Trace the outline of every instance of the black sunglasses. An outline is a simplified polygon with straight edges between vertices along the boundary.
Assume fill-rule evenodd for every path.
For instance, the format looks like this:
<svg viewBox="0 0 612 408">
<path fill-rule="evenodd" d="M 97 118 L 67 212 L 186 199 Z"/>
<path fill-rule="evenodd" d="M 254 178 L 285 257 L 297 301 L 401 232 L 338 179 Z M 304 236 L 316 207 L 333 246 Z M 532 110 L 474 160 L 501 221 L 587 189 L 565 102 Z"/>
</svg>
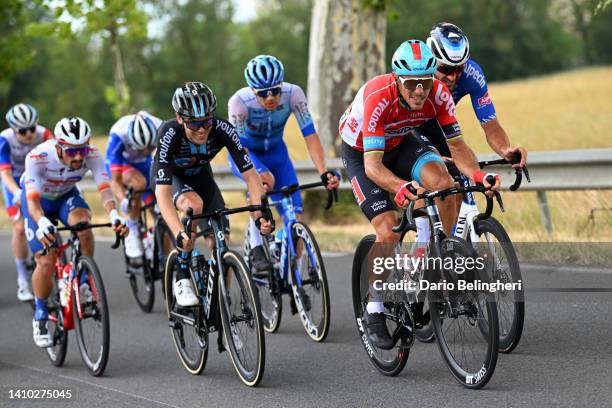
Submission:
<svg viewBox="0 0 612 408">
<path fill-rule="evenodd" d="M 437 71 L 438 71 L 445 75 L 459 74 L 463 72 L 464 68 L 464 65 L 456 66 L 441 65 L 437 67 Z"/>
<path fill-rule="evenodd" d="M 268 88 L 257 90 L 255 91 L 256 95 L 264 99 L 270 96 L 275 96 L 282 92 L 282 88 L 281 86 L 277 86 L 275 87 Z"/>
<path fill-rule="evenodd" d="M 209 117 L 201 120 L 193 120 L 189 121 L 185 120 L 184 122 L 186 127 L 193 131 L 198 131 L 201 127 L 206 128 L 210 127 L 213 123 L 214 119 L 213 117 Z"/>
<path fill-rule="evenodd" d="M 28 132 L 35 132 L 36 128 L 37 128 L 36 125 L 34 125 L 28 128 L 18 129 L 18 133 L 22 134 L 26 134 Z"/>
</svg>

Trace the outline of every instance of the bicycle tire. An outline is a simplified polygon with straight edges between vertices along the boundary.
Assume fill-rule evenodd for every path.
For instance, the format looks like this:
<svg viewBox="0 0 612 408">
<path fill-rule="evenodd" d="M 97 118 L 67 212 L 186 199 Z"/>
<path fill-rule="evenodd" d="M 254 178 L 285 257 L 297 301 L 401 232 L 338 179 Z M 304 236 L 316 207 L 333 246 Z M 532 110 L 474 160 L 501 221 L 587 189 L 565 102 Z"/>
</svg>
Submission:
<svg viewBox="0 0 612 408">
<path fill-rule="evenodd" d="M 110 329 L 108 303 L 106 294 L 102 278 L 98 268 L 94 260 L 87 256 L 81 256 L 77 262 L 77 282 L 81 282 L 82 275 L 86 269 L 88 274 L 87 278 L 93 297 L 93 304 L 86 306 L 83 310 L 83 315 L 85 319 L 79 319 L 77 307 L 77 297 L 75 293 L 72 294 L 74 323 L 75 325 L 77 342 L 80 354 L 83 361 L 91 375 L 96 376 L 101 376 L 104 372 L 106 368 L 110 351 Z M 89 347 L 86 343 L 83 325 L 83 320 L 90 318 L 90 317 L 95 319 L 98 323 L 96 324 L 102 332 L 99 356 L 98 358 L 94 358 L 89 354 L 93 352 L 94 347 Z M 88 307 L 92 308 L 91 317 Z"/>
<path fill-rule="evenodd" d="M 302 250 L 302 257 L 308 261 L 308 274 L 301 267 L 300 276 L 302 283 L 301 288 L 298 284 L 295 274 L 295 263 L 291 262 L 290 278 L 289 280 L 297 309 L 305 331 L 312 340 L 316 342 L 324 341 L 329 332 L 331 318 L 329 289 L 324 262 L 317 242 L 310 228 L 302 222 L 295 222 L 292 226 L 296 255 L 300 240 L 304 243 Z M 321 318 L 313 322 L 313 307 L 316 304 L 321 306 Z M 320 294 L 320 303 L 314 300 Z M 310 294 L 306 293 L 307 289 Z"/>
<path fill-rule="evenodd" d="M 367 255 L 375 241 L 375 236 L 371 234 L 363 237 L 357 246 L 353 260 L 352 271 L 352 297 L 354 313 L 360 338 L 369 359 L 377 370 L 384 375 L 389 376 L 396 376 L 403 370 L 408 360 L 410 349 L 404 348 L 402 344 L 391 350 L 381 350 L 370 343 L 363 319 L 363 315 L 365 310 L 367 291 L 369 290 L 367 260 Z M 389 356 L 386 360 L 382 358 L 383 354 Z"/>
<path fill-rule="evenodd" d="M 430 313 L 438 347 L 443 358 L 455 379 L 465 387 L 471 389 L 479 389 L 486 385 L 494 373 L 498 356 L 499 328 L 497 318 L 497 308 L 492 293 L 476 291 L 478 298 L 475 302 L 471 300 L 465 301 L 472 294 L 465 291 L 449 291 L 445 293 L 440 290 L 430 290 L 428 294 Z M 486 337 L 480 327 L 472 330 L 474 340 L 484 339 L 486 346 L 482 360 L 471 367 L 464 367 L 458 360 L 458 352 L 454 353 L 451 346 L 457 338 L 449 335 L 447 340 L 446 334 L 453 326 L 462 324 L 459 316 L 470 315 L 465 320 L 462 334 L 468 333 L 469 326 L 480 326 L 481 316 L 486 310 Z M 454 237 L 448 237 L 442 241 L 440 257 L 445 260 L 451 256 L 458 255 L 465 258 L 477 256 L 471 246 L 464 240 Z M 450 321 L 451 317 L 447 314 L 449 306 L 458 300 L 462 303 L 460 307 L 469 310 L 464 313 L 460 313 Z M 483 281 L 488 282 L 486 272 L 477 269 L 474 273 L 474 277 Z M 462 348 L 463 356 L 467 358 L 464 347 Z M 449 272 L 443 275 L 449 281 Z M 442 323 L 444 315 L 444 329 Z M 473 357 L 477 354 L 472 351 Z M 471 318 L 476 324 L 472 323 Z"/>
<path fill-rule="evenodd" d="M 521 285 L 520 291 L 513 291 L 514 295 L 512 319 L 508 324 L 507 313 L 508 307 L 502 305 L 507 303 L 503 298 L 508 296 L 508 292 L 504 291 L 499 291 L 495 293 L 496 300 L 498 308 L 498 314 L 500 329 L 499 351 L 506 354 L 511 352 L 516 348 L 520 341 L 522 335 L 524 324 L 525 308 L 524 291 Z M 507 233 L 499 221 L 492 217 L 482 220 L 477 220 L 475 227 L 476 232 L 480 237 L 484 234 L 490 234 L 495 237 L 506 257 L 510 274 L 505 270 L 500 270 L 497 259 L 490 260 L 489 265 L 493 262 L 496 264 L 486 269 L 493 272 L 490 278 L 494 281 L 498 279 L 505 282 L 509 281 L 513 283 L 522 282 L 522 278 L 519 261 L 511 241 Z M 489 238 L 484 238 L 489 242 Z"/>
<path fill-rule="evenodd" d="M 264 330 L 269 333 L 274 333 L 279 329 L 282 316 L 282 293 L 280 287 L 279 281 L 275 276 L 274 268 L 268 275 L 267 279 L 257 278 L 252 279 L 255 287 L 257 290 L 260 302 Z M 247 267 L 251 272 L 251 277 L 253 274 L 253 267 L 250 261 L 250 233 L 248 227 L 245 234 L 244 251 L 244 260 Z M 262 236 L 263 248 L 266 257 L 272 264 L 270 254 L 266 238 Z"/>
<path fill-rule="evenodd" d="M 133 271 L 134 266 L 129 266 L 130 260 L 126 255 L 126 260 L 128 271 L 128 278 L 131 290 L 138 305 L 144 313 L 150 313 L 153 308 L 155 300 L 155 289 L 151 266 L 147 260 L 145 255 L 142 255 L 140 260 L 139 271 Z"/>
<path fill-rule="evenodd" d="M 53 342 L 53 346 L 46 348 L 46 353 L 53 366 L 59 367 L 63 365 L 67 353 L 68 333 L 64 326 L 63 308 L 60 303 L 59 294 L 55 273 L 54 272 L 53 287 L 50 298 L 49 317 L 49 330 L 52 336 Z"/>
<path fill-rule="evenodd" d="M 177 353 L 181 362 L 186 370 L 191 374 L 198 375 L 203 371 L 206 365 L 208 354 L 208 332 L 206 326 L 201 333 L 198 333 L 196 328 L 185 324 L 171 315 L 171 312 L 175 310 L 176 304 L 173 293 L 172 284 L 176 270 L 178 250 L 174 249 L 168 256 L 164 275 L 165 286 L 165 299 L 167 314 L 170 324 L 170 328 Z M 185 333 L 184 326 L 193 331 L 198 340 L 198 345 L 192 349 L 194 356 L 189 355 L 186 349 L 185 339 L 184 335 Z M 202 319 L 201 306 L 190 309 L 193 314 L 194 320 Z M 200 337 L 203 336 L 204 340 Z"/>
<path fill-rule="evenodd" d="M 225 342 L 228 346 L 232 362 L 236 371 L 243 382 L 249 386 L 257 386 L 263 377 L 265 366 L 265 339 L 263 325 L 257 293 L 253 288 L 252 283 L 244 261 L 237 252 L 230 250 L 223 254 L 224 274 L 218 279 L 220 312 Z M 238 323 L 246 323 L 239 325 L 247 330 L 254 329 L 256 348 L 255 358 L 252 367 L 245 367 L 246 355 L 253 356 L 248 352 L 243 358 L 238 351 L 243 349 L 246 342 L 239 338 L 237 333 L 239 332 Z M 240 311 L 241 315 L 237 316 L 230 310 L 232 302 L 236 306 L 236 300 L 229 297 L 230 288 L 228 286 L 234 286 L 238 284 L 240 295 Z M 226 287 L 226 279 L 229 284 Z"/>
<path fill-rule="evenodd" d="M 152 269 L 154 276 L 153 275 L 154 280 L 161 280 L 162 292 L 165 299 L 166 295 L 165 277 L 166 262 L 170 253 L 176 246 L 175 238 L 164 221 L 159 221 L 156 225 L 155 231 L 154 256 Z M 164 243 L 166 243 L 168 254 L 165 253 Z"/>
</svg>

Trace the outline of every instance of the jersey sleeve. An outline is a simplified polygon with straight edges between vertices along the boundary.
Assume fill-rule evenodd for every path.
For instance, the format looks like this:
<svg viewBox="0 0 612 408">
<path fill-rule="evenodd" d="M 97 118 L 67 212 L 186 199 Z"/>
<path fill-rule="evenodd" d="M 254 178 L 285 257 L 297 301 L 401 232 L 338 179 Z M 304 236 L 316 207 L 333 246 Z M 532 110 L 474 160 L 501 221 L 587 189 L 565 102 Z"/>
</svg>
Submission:
<svg viewBox="0 0 612 408">
<path fill-rule="evenodd" d="M 48 155 L 44 152 L 39 152 L 36 148 L 26 155 L 25 164 L 25 170 L 22 176 L 23 184 L 25 187 L 27 199 L 40 199 L 42 188 L 42 183 L 44 179 L 44 175 L 48 161 Z"/>
<path fill-rule="evenodd" d="M 491 120 L 496 119 L 496 112 L 492 101 L 488 92 L 488 87 L 484 79 L 484 75 L 482 75 L 483 80 L 482 85 L 475 81 L 471 81 L 469 92 L 474 112 L 480 123 L 483 124 Z"/>
<path fill-rule="evenodd" d="M 364 100 L 363 107 L 364 110 L 363 117 L 362 133 L 364 154 L 379 153 L 384 153 L 386 141 L 385 136 L 384 124 L 389 114 L 391 103 L 392 102 L 390 94 L 381 90 L 376 84 L 371 83 L 366 85 L 363 96 Z"/>
<path fill-rule="evenodd" d="M 110 183 L 109 176 L 105 169 L 104 162 L 101 152 L 95 146 L 91 146 L 91 149 L 86 161 L 87 168 L 91 170 L 98 191 L 102 191 L 110 188 Z"/>
<path fill-rule="evenodd" d="M 119 135 L 115 133 L 111 133 L 108 143 L 106 153 L 106 160 L 110 163 L 110 172 L 121 172 L 124 164 L 123 156 L 122 154 L 124 150 L 124 145 Z"/>
<path fill-rule="evenodd" d="M 440 82 L 436 81 L 435 84 L 434 96 L 433 101 L 436 113 L 436 118 L 447 140 L 451 140 L 462 137 L 461 130 L 456 118 L 456 108 L 451 93 L 446 85 Z"/>
<path fill-rule="evenodd" d="M 306 97 L 302 89 L 298 86 L 294 85 L 291 90 L 290 100 L 291 110 L 296 118 L 302 134 L 305 137 L 309 136 L 316 133 L 312 117 L 309 111 Z"/>
<path fill-rule="evenodd" d="M 48 128 L 44 128 L 43 135 L 43 142 L 49 140 L 54 139 L 54 135 Z"/>
<path fill-rule="evenodd" d="M 245 139 L 247 136 L 246 131 L 248 116 L 248 110 L 246 106 L 242 101 L 237 92 L 229 99 L 228 104 L 228 111 L 229 121 L 234 127 L 238 135 L 241 139 Z"/>
<path fill-rule="evenodd" d="M 10 154 L 10 145 L 8 141 L 4 137 L 0 137 L 0 170 L 12 169 L 12 166 Z"/>
<path fill-rule="evenodd" d="M 172 183 L 173 170 L 172 161 L 174 153 L 180 140 L 176 130 L 172 127 L 170 122 L 164 122 L 158 129 L 157 137 L 158 141 L 158 147 L 156 151 L 154 160 L 157 171 L 156 178 L 156 183 L 162 185 L 171 185 Z"/>
<path fill-rule="evenodd" d="M 242 173 L 254 167 L 250 157 L 241 142 L 237 132 L 231 124 L 226 122 L 228 126 L 217 126 L 221 133 L 220 136 L 224 146 L 226 147 L 234 162 L 241 173 Z"/>
</svg>

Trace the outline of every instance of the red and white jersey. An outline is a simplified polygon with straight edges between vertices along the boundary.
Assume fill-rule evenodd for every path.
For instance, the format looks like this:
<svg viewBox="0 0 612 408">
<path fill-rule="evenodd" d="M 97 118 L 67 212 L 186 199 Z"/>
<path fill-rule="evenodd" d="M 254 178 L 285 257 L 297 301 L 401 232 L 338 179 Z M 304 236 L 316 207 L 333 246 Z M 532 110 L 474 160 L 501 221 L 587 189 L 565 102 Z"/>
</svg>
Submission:
<svg viewBox="0 0 612 408">
<path fill-rule="evenodd" d="M 0 170 L 11 169 L 14 177 L 19 177 L 24 173 L 25 159 L 26 155 L 39 144 L 54 137 L 53 133 L 48 129 L 40 125 L 36 125 L 36 135 L 31 144 L 22 144 L 17 138 L 15 132 L 12 128 L 8 128 L 0 132 Z"/>
<path fill-rule="evenodd" d="M 455 106 L 450 92 L 446 85 L 436 79 L 422 109 L 418 110 L 413 110 L 400 103 L 400 97 L 396 82 L 392 74 L 385 74 L 373 78 L 363 85 L 359 90 L 353 101 L 340 119 L 339 131 L 343 141 L 357 150 L 367 152 L 382 152 L 391 150 L 397 146 L 405 136 L 411 135 L 413 129 L 431 120 L 437 120 L 447 139 L 450 140 L 461 136 L 461 131 L 455 117 Z"/>
<path fill-rule="evenodd" d="M 57 140 L 53 139 L 40 144 L 26 156 L 25 165 L 25 172 L 23 177 L 27 199 L 38 198 L 55 199 L 68 192 L 83 178 L 87 171 L 91 170 L 99 192 L 110 187 L 110 181 L 104 165 L 104 160 L 100 152 L 96 147 L 92 146 L 89 153 L 80 169 L 72 170 L 59 159 L 56 149 Z"/>
</svg>

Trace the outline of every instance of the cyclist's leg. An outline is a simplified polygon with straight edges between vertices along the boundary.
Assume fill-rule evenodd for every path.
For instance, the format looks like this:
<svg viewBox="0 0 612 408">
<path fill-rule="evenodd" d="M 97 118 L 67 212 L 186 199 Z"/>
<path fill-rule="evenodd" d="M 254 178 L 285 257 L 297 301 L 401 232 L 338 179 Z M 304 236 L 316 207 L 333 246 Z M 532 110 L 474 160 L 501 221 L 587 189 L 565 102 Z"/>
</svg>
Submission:
<svg viewBox="0 0 612 408">
<path fill-rule="evenodd" d="M 52 338 L 47 326 L 48 315 L 47 304 L 47 297 L 51 294 L 54 268 L 56 257 L 56 249 L 50 249 L 47 255 L 42 256 L 43 245 L 36 237 L 37 224 L 30 216 L 27 209 L 27 202 L 24 195 L 21 205 L 21 212 L 23 216 L 26 230 L 26 236 L 30 250 L 35 254 L 36 266 L 32 278 L 32 285 L 35 298 L 35 311 L 33 319 L 33 336 L 35 344 L 40 347 L 48 347 L 52 345 Z M 56 203 L 52 201 L 41 198 L 40 202 L 44 213 L 47 218 L 52 219 L 56 218 L 57 212 Z"/>
<path fill-rule="evenodd" d="M 22 301 L 31 300 L 31 295 L 28 283 L 28 277 L 26 267 L 28 251 L 23 219 L 18 205 L 13 205 L 14 195 L 5 184 L 2 184 L 2 188 L 4 203 L 8 216 L 12 221 L 12 235 L 11 244 L 17 272 L 18 289 L 18 296 Z M 19 178 L 14 178 L 16 183 L 19 184 Z M 28 296 L 19 296 L 23 289 L 23 294 Z"/>
<path fill-rule="evenodd" d="M 82 222 L 91 222 L 91 212 L 89 207 L 79 189 L 75 186 L 61 198 L 62 202 L 58 210 L 59 214 L 59 218 L 64 225 L 73 225 Z M 93 230 L 89 229 L 78 233 L 82 254 L 93 258 L 94 252 L 94 243 Z"/>
</svg>

